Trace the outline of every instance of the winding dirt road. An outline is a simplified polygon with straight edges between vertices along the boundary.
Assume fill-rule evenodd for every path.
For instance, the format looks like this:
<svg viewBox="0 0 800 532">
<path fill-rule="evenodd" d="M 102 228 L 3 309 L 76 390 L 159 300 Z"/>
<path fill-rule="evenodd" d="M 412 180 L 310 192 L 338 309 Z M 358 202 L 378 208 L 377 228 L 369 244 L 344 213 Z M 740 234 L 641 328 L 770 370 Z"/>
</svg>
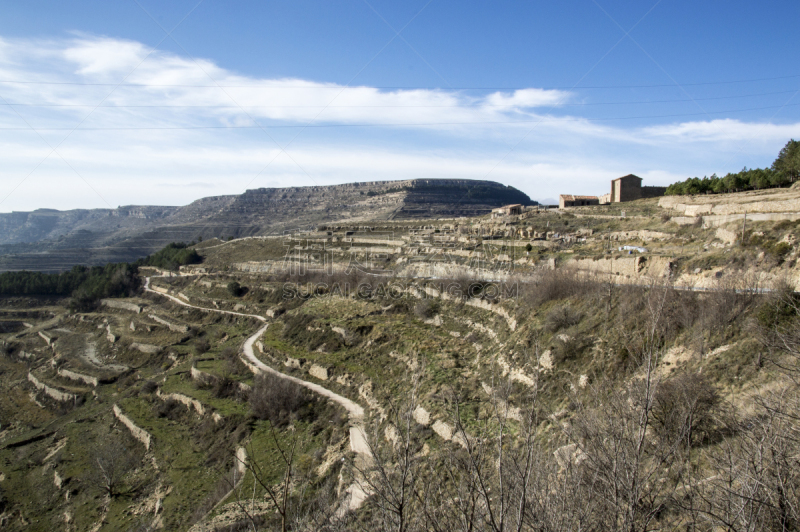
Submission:
<svg viewBox="0 0 800 532">
<path fill-rule="evenodd" d="M 172 295 L 154 290 L 150 288 L 150 277 L 145 277 L 144 290 L 167 298 L 176 303 L 183 306 L 200 310 L 243 317 L 254 318 L 264 323 L 264 326 L 246 340 L 243 345 L 243 351 L 248 363 L 248 367 L 254 367 L 259 371 L 272 374 L 295 383 L 327 398 L 342 406 L 348 412 L 350 448 L 354 452 L 369 460 L 373 457 L 365 437 L 364 424 L 364 409 L 356 403 L 324 387 L 280 372 L 268 366 L 259 360 L 254 353 L 253 346 L 269 326 L 266 318 L 262 316 L 196 306 L 185 302 Z M 347 491 L 350 495 L 349 510 L 360 508 L 367 496 L 357 483 L 349 487 Z"/>
</svg>

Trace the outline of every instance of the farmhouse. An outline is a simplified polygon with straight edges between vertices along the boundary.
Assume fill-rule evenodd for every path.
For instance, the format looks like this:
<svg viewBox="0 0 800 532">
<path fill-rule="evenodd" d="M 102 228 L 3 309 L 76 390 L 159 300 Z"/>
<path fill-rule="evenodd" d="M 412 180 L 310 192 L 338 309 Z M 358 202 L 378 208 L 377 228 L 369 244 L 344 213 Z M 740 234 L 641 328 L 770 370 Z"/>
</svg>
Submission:
<svg viewBox="0 0 800 532">
<path fill-rule="evenodd" d="M 559 196 L 559 208 L 562 209 L 566 207 L 600 205 L 600 199 L 596 196 L 589 196 L 579 195 L 563 194 Z"/>
<path fill-rule="evenodd" d="M 522 204 L 511 204 L 499 208 L 493 209 L 491 214 L 492 218 L 495 218 L 505 216 L 518 215 L 522 214 Z"/>
<path fill-rule="evenodd" d="M 611 180 L 611 192 L 600 196 L 589 196 L 566 194 L 559 195 L 559 208 L 582 206 L 601 205 L 637 200 L 638 199 L 660 197 L 664 195 L 666 191 L 666 187 L 654 186 L 641 186 L 642 178 L 632 174 L 627 175 L 613 180 Z"/>
<path fill-rule="evenodd" d="M 629 173 L 628 175 L 615 179 L 611 181 L 611 203 L 631 201 L 639 199 L 648 198 L 660 197 L 664 195 L 666 191 L 666 187 L 652 186 L 641 186 L 642 178 Z"/>
</svg>

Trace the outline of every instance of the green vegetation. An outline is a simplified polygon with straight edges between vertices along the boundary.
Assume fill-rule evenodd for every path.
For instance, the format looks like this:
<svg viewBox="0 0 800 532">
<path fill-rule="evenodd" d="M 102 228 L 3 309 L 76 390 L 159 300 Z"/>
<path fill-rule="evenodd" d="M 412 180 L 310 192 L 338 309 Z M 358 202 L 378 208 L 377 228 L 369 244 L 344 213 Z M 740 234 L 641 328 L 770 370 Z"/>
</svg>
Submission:
<svg viewBox="0 0 800 532">
<path fill-rule="evenodd" d="M 177 270 L 181 265 L 200 263 L 203 259 L 191 246 L 195 244 L 172 243 L 156 253 L 132 264 L 126 263 L 111 263 L 104 266 L 75 266 L 69 271 L 53 274 L 25 271 L 0 273 L 0 296 L 72 296 L 70 306 L 73 310 L 88 311 L 95 309 L 100 298 L 129 297 L 138 292 L 141 282 L 138 276 L 138 266 L 153 266 L 165 269 Z"/>
<path fill-rule="evenodd" d="M 151 255 L 137 262 L 138 265 L 152 266 L 164 269 L 173 270 L 178 270 L 180 266 L 200 263 L 202 259 L 195 249 L 192 248 L 194 242 L 189 244 L 181 243 L 170 243 L 166 247 Z"/>
<path fill-rule="evenodd" d="M 5 296 L 14 295 L 37 296 L 72 296 L 71 307 L 76 310 L 92 310 L 99 299 L 113 297 L 128 297 L 138 290 L 140 282 L 137 276 L 137 268 L 126 263 L 120 263 L 89 268 L 82 266 L 75 266 L 70 271 L 58 274 L 46 274 L 38 272 L 8 272 L 0 274 L 0 295 Z"/>
<path fill-rule="evenodd" d="M 719 177 L 715 174 L 710 177 L 698 178 L 690 178 L 682 182 L 674 183 L 667 187 L 666 195 L 685 195 L 738 192 L 748 190 L 755 190 L 773 187 L 786 186 L 792 183 L 791 178 L 782 172 L 769 169 L 745 169 L 737 173 L 730 173 L 723 177 Z"/>
<path fill-rule="evenodd" d="M 700 178 L 696 177 L 672 184 L 667 188 L 666 195 L 685 195 L 726 193 L 785 186 L 792 184 L 800 174 L 800 142 L 791 139 L 780 153 L 771 168 L 757 169 L 744 169 L 737 173 L 729 173 L 723 177 L 718 177 L 715 173 L 710 177 Z"/>
<path fill-rule="evenodd" d="M 54 274 L 25 271 L 0 273 L 0 296 L 73 296 L 83 307 L 87 303 L 101 298 L 114 297 L 130 297 L 139 287 L 138 266 L 155 266 L 160 268 L 176 270 L 180 265 L 200 263 L 202 259 L 195 250 L 188 247 L 194 244 L 172 243 L 156 253 L 132 264 L 124 263 L 111 263 L 104 266 L 87 267 L 78 265 L 66 272 Z"/>
<path fill-rule="evenodd" d="M 421 530 L 490 529 L 491 512 L 515 530 L 791 530 L 800 521 L 797 430 L 798 386 L 781 374 L 800 360 L 800 301 L 791 288 L 765 282 L 756 275 L 789 278 L 798 259 L 796 237 L 800 222 L 751 222 L 723 227 L 736 233 L 737 242 L 701 225 L 678 228 L 650 199 L 626 204 L 627 219 L 587 215 L 616 215 L 617 205 L 576 212 L 575 216 L 531 212 L 504 228 L 584 234 L 584 241 L 512 242 L 512 233 L 489 231 L 481 251 L 511 255 L 515 263 L 506 284 L 453 271 L 452 278 L 389 277 L 351 270 L 245 273 L 232 266 L 246 257 L 265 262 L 287 247 L 278 239 L 243 239 L 221 246 L 209 241 L 205 274 L 151 278 L 151 283 L 206 309 L 189 309 L 157 294 L 145 293 L 135 301 L 143 312 L 105 307 L 84 315 L 59 312 L 57 304 L 8 298 L 3 310 L 19 327 L 0 330 L 0 467 L 8 530 L 61 529 L 67 514 L 74 530 L 145 530 L 156 518 L 166 530 L 184 530 L 201 521 L 207 530 Z M 375 461 L 352 451 L 345 411 L 321 395 L 278 376 L 256 376 L 242 358 L 241 343 L 265 325 L 267 330 L 254 342 L 254 355 L 274 369 L 331 390 L 364 406 L 366 438 Z M 574 257 L 622 262 L 621 274 L 599 278 L 563 266 Z M 130 368 L 92 387 L 55 373 L 61 368 L 98 375 L 97 362 Z M 28 370 L 49 386 L 81 394 L 84 403 L 57 404 L 27 382 Z M 345 494 L 360 480 L 372 494 L 359 509 L 340 515 Z M 113 404 L 153 438 L 148 453 L 111 411 Z M 746 507 L 752 523 L 718 521 L 720 509 Z M 178 243 L 160 251 L 162 265 L 193 247 Z M 650 251 L 632 258 L 615 250 L 624 243 L 646 246 Z M 429 235 L 467 234 L 442 224 L 424 229 Z M 554 270 L 535 264 L 540 252 L 556 259 Z M 217 312 L 213 310 L 259 314 L 265 321 Z M 708 291 L 679 290 L 684 278 Z M 474 250 L 471 236 L 455 244 Z M 236 460 L 239 449 L 247 450 L 247 464 Z M 157 352 L 140 351 L 141 344 L 161 347 Z M 310 237 L 300 250 L 322 244 Z M 336 267 L 350 257 L 343 246 Z M 188 327 L 176 330 L 153 318 Z"/>
<path fill-rule="evenodd" d="M 754 234 L 751 230 L 745 234 L 745 238 L 742 243 L 743 247 L 760 249 L 765 253 L 775 258 L 778 264 L 781 264 L 785 258 L 791 251 L 791 246 L 786 242 L 779 242 L 767 235 L 761 234 Z"/>
<path fill-rule="evenodd" d="M 33 296 L 38 295 L 68 296 L 77 291 L 90 297 L 98 298 L 103 297 L 124 297 L 130 295 L 138 285 L 135 277 L 137 269 L 125 263 L 88 268 L 84 266 L 75 266 L 70 271 L 57 274 L 46 274 L 39 272 L 22 271 L 18 272 L 7 272 L 0 274 L 0 296 L 19 295 Z"/>
<path fill-rule="evenodd" d="M 795 181 L 800 175 L 800 143 L 792 138 L 782 149 L 778 157 L 773 164 L 773 169 L 783 173 L 789 177 L 791 181 Z"/>
<path fill-rule="evenodd" d="M 242 287 L 237 281 L 232 281 L 228 283 L 227 288 L 229 294 L 234 297 L 238 297 L 242 295 L 247 291 L 246 287 Z"/>
</svg>

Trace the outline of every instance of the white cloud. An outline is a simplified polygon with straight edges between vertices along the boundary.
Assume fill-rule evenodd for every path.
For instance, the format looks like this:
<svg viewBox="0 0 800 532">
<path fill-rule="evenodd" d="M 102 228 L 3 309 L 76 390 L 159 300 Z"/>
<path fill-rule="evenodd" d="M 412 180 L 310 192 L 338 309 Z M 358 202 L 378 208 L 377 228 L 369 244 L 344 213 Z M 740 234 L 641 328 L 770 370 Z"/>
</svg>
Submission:
<svg viewBox="0 0 800 532">
<path fill-rule="evenodd" d="M 744 122 L 734 119 L 717 119 L 719 120 L 687 122 L 676 124 L 662 125 L 643 128 L 642 132 L 646 135 L 653 138 L 670 138 L 685 142 L 752 141 L 759 142 L 781 140 L 785 141 L 790 138 L 800 136 L 800 123 L 788 124 L 777 124 L 762 122 Z"/>
<path fill-rule="evenodd" d="M 137 66 L 147 55 L 145 48 L 141 43 L 107 38 L 85 38 L 73 41 L 63 52 L 63 57 L 67 63 L 73 64 L 77 67 L 74 73 L 95 79 L 108 79 L 114 75 L 125 75 Z"/>
<path fill-rule="evenodd" d="M 487 96 L 485 100 L 487 105 L 499 108 L 510 109 L 532 108 L 546 106 L 556 106 L 565 104 L 570 96 L 570 92 L 556 90 L 532 89 L 518 89 L 512 93 L 495 92 Z"/>
<path fill-rule="evenodd" d="M 156 137 L 148 144 L 142 138 L 128 137 L 123 150 L 114 140 L 93 145 L 69 144 L 59 150 L 81 177 L 56 157 L 52 157 L 28 181 L 20 192 L 21 203 L 14 209 L 25 210 L 41 207 L 63 208 L 64 202 L 72 206 L 103 207 L 131 204 L 183 205 L 202 196 L 240 193 L 249 188 L 324 185 L 350 182 L 418 178 L 445 178 L 490 179 L 514 186 L 534 197 L 556 197 L 561 193 L 603 194 L 608 190 L 610 180 L 630 172 L 638 173 L 651 184 L 663 184 L 664 174 L 649 174 L 635 158 L 626 157 L 603 159 L 591 154 L 566 157 L 558 153 L 545 157 L 523 153 L 512 153 L 499 164 L 502 156 L 494 152 L 464 150 L 373 148 L 361 146 L 308 144 L 292 149 L 289 157 L 278 149 L 249 142 L 244 146 L 234 146 L 220 142 L 202 142 L 194 135 L 184 134 L 169 144 Z M 9 167 L 22 167 L 23 163 L 42 156 L 46 150 L 28 148 L 26 144 L 6 142 L 0 154 Z"/>
<path fill-rule="evenodd" d="M 578 96 L 571 92 L 533 88 L 479 95 L 456 90 L 386 90 L 365 86 L 345 87 L 337 84 L 293 78 L 263 79 L 236 74 L 208 60 L 183 57 L 149 48 L 141 43 L 107 37 L 80 35 L 67 39 L 32 40 L 0 39 L 0 80 L 38 80 L 53 84 L 0 83 L 0 95 L 5 101 L 38 106 L 0 107 L 0 128 L 22 128 L 12 131 L 0 129 L 0 180 L 3 191 L 10 190 L 35 168 L 30 177 L 0 207 L 0 212 L 14 209 L 96 207 L 123 204 L 184 204 L 201 196 L 240 193 L 247 187 L 307 185 L 421 177 L 492 179 L 518 187 L 533 197 L 556 197 L 561 193 L 603 194 L 610 179 L 632 172 L 645 178 L 649 184 L 665 184 L 691 175 L 736 170 L 733 151 L 751 157 L 773 157 L 789 137 L 800 138 L 800 124 L 751 123 L 729 119 L 633 127 L 620 123 L 592 121 L 580 116 L 565 116 L 559 107 Z M 51 149 L 25 123 L 33 125 L 52 146 L 58 145 L 77 124 L 82 124 L 58 149 L 68 165 L 55 153 L 37 168 Z M 199 128 L 253 125 L 252 116 L 267 129 L 190 129 L 138 130 L 134 128 Z M 275 145 L 287 146 L 288 156 Z M 92 128 L 124 128 L 105 131 Z"/>
<path fill-rule="evenodd" d="M 4 79 L 40 80 L 44 77 L 51 82 L 108 83 L 108 87 L 64 85 L 13 85 L 3 88 L 10 100 L 20 103 L 95 105 L 107 96 L 104 106 L 119 105 L 114 113 L 104 107 L 98 114 L 113 120 L 113 114 L 131 120 L 133 114 L 142 123 L 171 117 L 175 120 L 213 119 L 220 124 L 234 124 L 251 117 L 271 121 L 381 125 L 388 124 L 442 124 L 451 128 L 455 125 L 484 122 L 500 122 L 513 120 L 512 114 L 521 110 L 552 105 L 567 98 L 569 93 L 536 89 L 523 89 L 510 94 L 495 93 L 485 97 L 471 97 L 456 91 L 430 90 L 381 90 L 373 87 L 357 86 L 352 87 L 300 79 L 259 79 L 237 75 L 206 60 L 197 60 L 159 51 L 150 51 L 141 43 L 104 37 L 81 36 L 67 41 L 35 41 L 7 39 L 0 42 L 0 73 Z M 49 59 L 51 64 L 45 72 L 31 71 L 25 66 L 33 57 Z M 136 113 L 124 111 L 131 105 L 169 106 L 168 110 L 139 108 Z M 76 114 L 76 110 L 60 109 L 62 113 Z M 114 85 L 124 79 L 124 84 L 114 89 Z M 10 56 L 18 58 L 17 62 L 9 61 Z"/>
</svg>

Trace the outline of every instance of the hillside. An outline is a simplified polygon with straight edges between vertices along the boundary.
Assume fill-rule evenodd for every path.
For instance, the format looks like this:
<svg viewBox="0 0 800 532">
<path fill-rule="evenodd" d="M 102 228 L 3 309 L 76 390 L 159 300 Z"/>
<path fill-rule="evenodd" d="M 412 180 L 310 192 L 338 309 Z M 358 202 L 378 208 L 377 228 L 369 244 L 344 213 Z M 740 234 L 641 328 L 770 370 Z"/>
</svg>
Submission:
<svg viewBox="0 0 800 532">
<path fill-rule="evenodd" d="M 404 181 L 371 182 L 329 186 L 247 190 L 243 195 L 202 198 L 184 207 L 129 206 L 112 209 L 58 211 L 41 209 L 30 213 L 17 212 L 0 215 L 0 271 L 19 270 L 60 271 L 77 264 L 103 264 L 107 262 L 131 261 L 148 254 L 173 241 L 279 234 L 285 230 L 305 229 L 320 223 L 346 221 L 475 216 L 487 213 L 493 208 L 510 203 L 535 204 L 521 191 L 490 181 L 413 179 Z"/>
<path fill-rule="evenodd" d="M 336 221 L 277 236 L 247 236 L 228 241 L 210 238 L 191 246 L 203 260 L 171 271 L 140 267 L 141 288 L 130 297 L 104 300 L 94 308 L 69 310 L 68 298 L 8 295 L 0 300 L 0 525 L 9 530 L 274 530 L 284 522 L 293 530 L 397 530 L 452 530 L 467 522 L 477 530 L 493 530 L 492 514 L 522 527 L 548 530 L 793 529 L 800 490 L 796 411 L 800 396 L 796 382 L 800 335 L 798 220 L 767 219 L 718 223 L 688 215 L 685 205 L 751 203 L 752 194 L 727 197 L 655 199 L 598 207 L 527 211 L 517 216 L 437 220 L 409 218 Z M 260 193 L 241 205 L 245 217 L 273 201 L 299 200 Z"/>
</svg>

